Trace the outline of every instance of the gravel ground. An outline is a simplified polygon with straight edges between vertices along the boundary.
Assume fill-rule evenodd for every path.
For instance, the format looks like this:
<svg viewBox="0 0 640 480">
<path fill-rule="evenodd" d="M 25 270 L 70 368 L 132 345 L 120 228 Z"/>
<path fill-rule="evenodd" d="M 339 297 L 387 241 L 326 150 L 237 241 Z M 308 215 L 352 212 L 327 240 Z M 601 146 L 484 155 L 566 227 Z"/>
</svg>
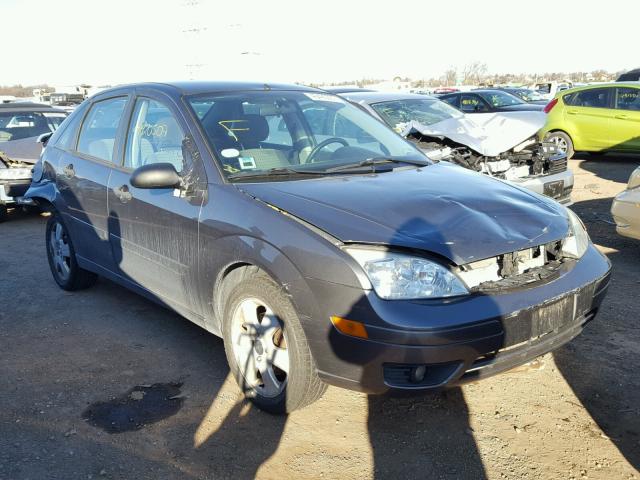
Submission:
<svg viewBox="0 0 640 480">
<path fill-rule="evenodd" d="M 640 479 L 640 303 L 640 243 L 616 235 L 609 212 L 612 197 L 622 189 L 640 159 L 602 156 L 570 161 L 576 176 L 575 209 L 586 222 L 592 238 L 615 265 L 612 283 L 599 317 L 573 343 L 525 367 L 438 395 L 413 398 L 372 397 L 331 387 L 320 402 L 284 418 L 264 414 L 241 401 L 238 389 L 229 377 L 222 342 L 193 324 L 105 280 L 86 292 L 68 293 L 57 289 L 48 270 L 43 243 L 45 218 L 19 213 L 0 226 L 0 306 L 0 480 L 110 478 L 114 479 L 323 478 L 544 479 Z M 133 425 L 123 421 L 137 402 L 147 402 Z M 158 404 L 157 398 L 172 398 Z"/>
</svg>

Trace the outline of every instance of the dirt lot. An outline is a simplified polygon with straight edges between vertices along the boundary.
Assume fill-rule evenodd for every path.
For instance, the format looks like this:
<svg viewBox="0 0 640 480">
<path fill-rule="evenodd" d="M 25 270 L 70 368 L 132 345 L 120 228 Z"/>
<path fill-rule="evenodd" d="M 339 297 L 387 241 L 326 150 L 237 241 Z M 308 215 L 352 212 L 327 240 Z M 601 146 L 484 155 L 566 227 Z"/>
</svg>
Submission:
<svg viewBox="0 0 640 480">
<path fill-rule="evenodd" d="M 105 280 L 83 293 L 65 293 L 56 287 L 48 270 L 43 243 L 45 218 L 19 213 L 0 227 L 0 463 L 0 480 L 97 479 L 339 478 L 564 479 L 576 478 L 627 479 L 640 477 L 640 243 L 616 236 L 609 213 L 610 203 L 640 159 L 605 156 L 570 162 L 576 175 L 575 208 L 587 224 L 593 239 L 615 264 L 612 285 L 599 316 L 576 341 L 528 366 L 442 395 L 414 398 L 371 397 L 331 387 L 321 401 L 286 418 L 267 415 L 240 401 L 239 391 L 228 376 L 222 342 L 189 322 Z M 119 426 L 134 413 L 126 409 L 137 402 L 149 402 L 138 412 L 140 429 L 122 432 Z"/>
</svg>

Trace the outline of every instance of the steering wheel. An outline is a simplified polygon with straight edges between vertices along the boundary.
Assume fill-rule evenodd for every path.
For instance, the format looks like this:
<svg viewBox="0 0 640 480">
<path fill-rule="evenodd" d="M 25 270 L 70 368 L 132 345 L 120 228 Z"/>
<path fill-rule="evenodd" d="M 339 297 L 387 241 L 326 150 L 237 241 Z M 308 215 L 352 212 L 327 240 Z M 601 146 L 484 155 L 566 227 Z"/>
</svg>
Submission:
<svg viewBox="0 0 640 480">
<path fill-rule="evenodd" d="M 349 146 L 348 142 L 341 138 L 335 137 L 331 137 L 321 142 L 314 147 L 309 154 L 306 159 L 306 163 L 312 163 L 315 156 L 320 150 L 329 145 L 333 143 L 339 143 L 345 147 Z"/>
</svg>

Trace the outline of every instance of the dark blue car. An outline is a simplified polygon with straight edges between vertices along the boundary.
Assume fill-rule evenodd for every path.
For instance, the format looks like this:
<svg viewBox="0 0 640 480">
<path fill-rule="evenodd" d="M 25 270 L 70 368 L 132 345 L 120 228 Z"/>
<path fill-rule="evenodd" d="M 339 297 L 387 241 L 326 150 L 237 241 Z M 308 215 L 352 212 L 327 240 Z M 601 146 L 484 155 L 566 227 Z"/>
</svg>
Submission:
<svg viewBox="0 0 640 480">
<path fill-rule="evenodd" d="M 46 249 L 54 280 L 65 290 L 87 288 L 101 275 L 168 307 L 223 339 L 230 367 L 245 394 L 264 410 L 285 413 L 319 399 L 328 383 L 372 393 L 400 390 L 430 391 L 491 375 L 528 361 L 573 339 L 595 315 L 608 285 L 610 263 L 591 243 L 582 223 L 574 213 L 550 199 L 448 163 L 434 162 L 376 119 L 333 94 L 301 86 L 230 83 L 161 83 L 124 86 L 103 92 L 80 105 L 49 140 L 26 196 L 52 211 L 46 230 Z"/>
</svg>

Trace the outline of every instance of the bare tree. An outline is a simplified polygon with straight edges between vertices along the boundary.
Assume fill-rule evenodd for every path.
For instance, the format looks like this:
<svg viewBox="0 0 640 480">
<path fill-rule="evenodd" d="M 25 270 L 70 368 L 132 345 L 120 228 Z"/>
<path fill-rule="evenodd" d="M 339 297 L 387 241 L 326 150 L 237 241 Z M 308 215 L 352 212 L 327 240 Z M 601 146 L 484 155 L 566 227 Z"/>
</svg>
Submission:
<svg viewBox="0 0 640 480">
<path fill-rule="evenodd" d="M 456 85 L 457 81 L 458 73 L 456 68 L 452 66 L 444 72 L 444 74 L 442 78 L 444 86 L 451 86 Z"/>
<path fill-rule="evenodd" d="M 462 73 L 463 78 L 462 83 L 465 85 L 476 85 L 481 83 L 488 72 L 487 63 L 476 61 L 471 63 L 464 66 Z"/>
</svg>

